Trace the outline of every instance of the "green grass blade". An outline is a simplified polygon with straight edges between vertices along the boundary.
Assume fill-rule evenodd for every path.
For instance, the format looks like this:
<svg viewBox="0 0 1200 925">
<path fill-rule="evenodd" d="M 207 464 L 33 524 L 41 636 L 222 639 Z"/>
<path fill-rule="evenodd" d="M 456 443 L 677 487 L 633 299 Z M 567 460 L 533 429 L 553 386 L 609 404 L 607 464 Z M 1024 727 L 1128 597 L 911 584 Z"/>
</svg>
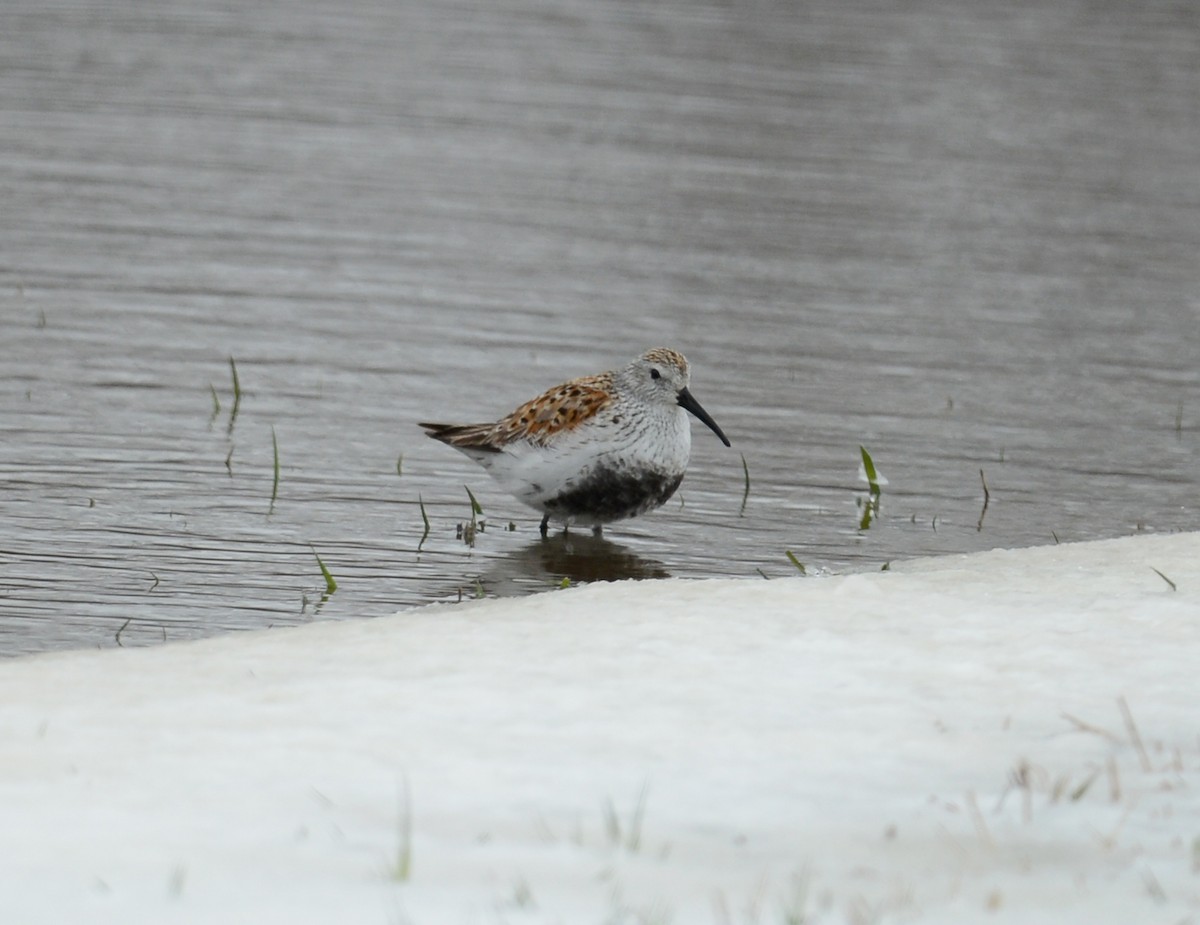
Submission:
<svg viewBox="0 0 1200 925">
<path fill-rule="evenodd" d="M 801 575 L 807 575 L 806 567 L 804 565 L 790 550 L 785 550 L 786 555 L 789 560 L 797 569 Z"/>
<path fill-rule="evenodd" d="M 280 475 L 280 467 L 278 443 L 274 426 L 272 425 L 271 430 L 274 460 L 273 465 L 273 484 L 269 511 L 272 512 L 277 498 Z"/>
<path fill-rule="evenodd" d="M 1099 776 L 1100 771 L 1096 770 L 1071 792 L 1069 797 L 1072 802 L 1078 802 L 1085 796 L 1091 786 Z"/>
<path fill-rule="evenodd" d="M 865 474 L 866 474 L 871 494 L 878 495 L 882 492 L 879 482 L 878 474 L 871 456 L 865 447 L 860 445 L 860 450 Z"/>
<path fill-rule="evenodd" d="M 739 512 L 739 516 L 744 516 L 751 484 L 748 469 L 748 465 L 744 454 L 740 454 L 744 473 L 744 491 Z"/>
<path fill-rule="evenodd" d="M 1169 585 L 1172 591 L 1176 591 L 1177 589 L 1176 583 L 1156 568 L 1151 566 L 1152 570 Z"/>
<path fill-rule="evenodd" d="M 418 551 L 419 553 L 430 532 L 430 522 L 420 494 L 418 500 L 419 507 L 424 527 L 423 533 L 418 545 Z"/>
<path fill-rule="evenodd" d="M 483 516 L 483 510 L 468 486 L 464 486 L 470 500 L 473 515 Z"/>
<path fill-rule="evenodd" d="M 860 445 L 860 452 L 862 460 L 862 474 L 866 476 L 869 488 L 869 493 L 865 503 L 861 503 L 862 515 L 859 524 L 859 530 L 868 530 L 879 511 L 879 505 L 881 494 L 881 478 L 870 454 L 865 447 Z"/>
<path fill-rule="evenodd" d="M 336 581 L 327 567 L 313 546 L 309 545 L 313 552 L 326 584 L 326 595 L 336 592 L 338 586 Z"/>
<path fill-rule="evenodd" d="M 235 360 L 231 354 L 229 360 L 231 371 L 234 396 L 234 400 L 228 426 L 228 432 L 232 433 L 239 409 L 242 394 Z"/>
<path fill-rule="evenodd" d="M 977 523 L 977 532 L 981 532 L 983 523 L 990 501 L 990 492 L 983 469 L 979 469 L 983 492 L 983 505 Z"/>
</svg>

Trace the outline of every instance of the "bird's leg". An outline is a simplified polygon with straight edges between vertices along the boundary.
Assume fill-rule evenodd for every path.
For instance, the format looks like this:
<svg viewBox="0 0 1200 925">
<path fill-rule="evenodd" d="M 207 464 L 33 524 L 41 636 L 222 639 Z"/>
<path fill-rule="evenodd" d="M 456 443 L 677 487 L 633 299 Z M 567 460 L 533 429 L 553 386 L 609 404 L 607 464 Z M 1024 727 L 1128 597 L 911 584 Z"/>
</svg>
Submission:
<svg viewBox="0 0 1200 925">
<path fill-rule="evenodd" d="M 543 538 L 547 537 L 549 520 L 549 514 L 545 514 L 541 522 L 539 529 L 540 534 Z"/>
<path fill-rule="evenodd" d="M 603 537 L 603 528 L 601 524 L 596 524 L 592 526 L 592 530 L 594 537 L 601 538 Z"/>
</svg>

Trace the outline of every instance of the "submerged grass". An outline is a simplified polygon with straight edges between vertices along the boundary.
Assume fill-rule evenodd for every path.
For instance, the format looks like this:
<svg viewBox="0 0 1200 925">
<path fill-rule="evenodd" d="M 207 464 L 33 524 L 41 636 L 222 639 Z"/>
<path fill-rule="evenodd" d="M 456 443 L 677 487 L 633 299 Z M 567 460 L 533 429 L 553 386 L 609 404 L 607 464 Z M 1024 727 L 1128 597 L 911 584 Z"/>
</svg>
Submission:
<svg viewBox="0 0 1200 925">
<path fill-rule="evenodd" d="M 987 511 L 990 500 L 990 493 L 983 468 L 980 468 L 980 475 L 984 496 L 983 504 L 977 524 L 977 532 L 981 532 L 983 521 Z"/>
<path fill-rule="evenodd" d="M 423 532 L 416 551 L 420 552 L 430 532 L 430 522 L 421 496 L 419 494 L 418 503 L 420 512 L 423 523 Z"/>
<path fill-rule="evenodd" d="M 273 462 L 273 482 L 269 513 L 273 512 L 274 507 L 277 497 L 280 475 L 280 467 L 278 443 L 274 426 L 272 425 L 271 431 L 272 439 L 274 461 Z"/>
<path fill-rule="evenodd" d="M 231 372 L 234 396 L 234 400 L 228 425 L 228 433 L 232 433 L 239 410 L 242 393 L 235 360 L 231 354 L 229 361 Z"/>
<path fill-rule="evenodd" d="M 744 454 L 740 454 L 743 467 L 744 479 L 744 491 L 739 512 L 739 516 L 744 516 L 750 490 L 750 480 L 747 462 Z"/>
</svg>

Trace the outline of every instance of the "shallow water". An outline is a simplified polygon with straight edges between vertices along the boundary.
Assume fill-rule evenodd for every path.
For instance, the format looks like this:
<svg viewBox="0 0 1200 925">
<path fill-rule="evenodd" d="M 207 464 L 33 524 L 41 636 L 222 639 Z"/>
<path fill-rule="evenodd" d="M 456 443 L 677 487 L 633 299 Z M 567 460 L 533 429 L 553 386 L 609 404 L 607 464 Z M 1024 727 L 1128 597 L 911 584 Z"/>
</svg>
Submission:
<svg viewBox="0 0 1200 925">
<path fill-rule="evenodd" d="M 335 11 L 307 1 L 234 10 L 203 2 L 51 5 L 17 0 L 0 17 L 0 652 L 145 644 L 232 629 L 391 613 L 407 605 L 619 577 L 793 575 L 788 549 L 812 570 L 878 569 L 894 558 L 1197 527 L 1200 424 L 1200 14 L 1163 3 L 981 6 L 928 2 L 901 14 L 886 6 L 665 3 L 344 4 Z M 697 424 L 692 466 L 678 498 L 650 516 L 589 536 L 538 538 L 536 516 L 501 494 L 467 459 L 421 436 L 415 420 L 486 420 L 567 377 L 609 368 L 658 343 L 681 348 L 693 363 L 693 391 L 735 443 L 730 451 Z M 888 478 L 877 520 L 861 530 L 860 444 Z M 470 548 L 455 533 L 471 517 L 464 484 L 481 500 L 486 526 Z M 280 481 L 272 509 L 272 428 L 279 444 Z M 340 583 L 327 600 L 314 549 Z M 235 356 L 242 394 L 235 419 L 229 356 Z M 743 453 L 752 482 L 744 506 Z M 432 526 L 422 541 L 421 498 Z"/>
</svg>

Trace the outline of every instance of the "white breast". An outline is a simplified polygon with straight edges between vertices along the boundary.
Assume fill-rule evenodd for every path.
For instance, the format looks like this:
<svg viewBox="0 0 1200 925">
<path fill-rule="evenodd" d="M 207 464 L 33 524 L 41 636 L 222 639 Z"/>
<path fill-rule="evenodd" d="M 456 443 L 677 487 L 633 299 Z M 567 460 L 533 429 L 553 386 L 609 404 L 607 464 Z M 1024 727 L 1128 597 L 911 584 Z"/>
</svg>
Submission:
<svg viewBox="0 0 1200 925">
<path fill-rule="evenodd" d="M 545 446 L 518 441 L 480 461 L 502 487 L 534 508 L 540 509 L 543 501 L 562 494 L 583 481 L 598 468 L 620 471 L 653 470 L 669 476 L 683 476 L 688 463 L 691 443 L 690 424 L 684 409 L 676 407 L 658 409 L 639 417 L 606 414 L 559 436 Z"/>
</svg>

